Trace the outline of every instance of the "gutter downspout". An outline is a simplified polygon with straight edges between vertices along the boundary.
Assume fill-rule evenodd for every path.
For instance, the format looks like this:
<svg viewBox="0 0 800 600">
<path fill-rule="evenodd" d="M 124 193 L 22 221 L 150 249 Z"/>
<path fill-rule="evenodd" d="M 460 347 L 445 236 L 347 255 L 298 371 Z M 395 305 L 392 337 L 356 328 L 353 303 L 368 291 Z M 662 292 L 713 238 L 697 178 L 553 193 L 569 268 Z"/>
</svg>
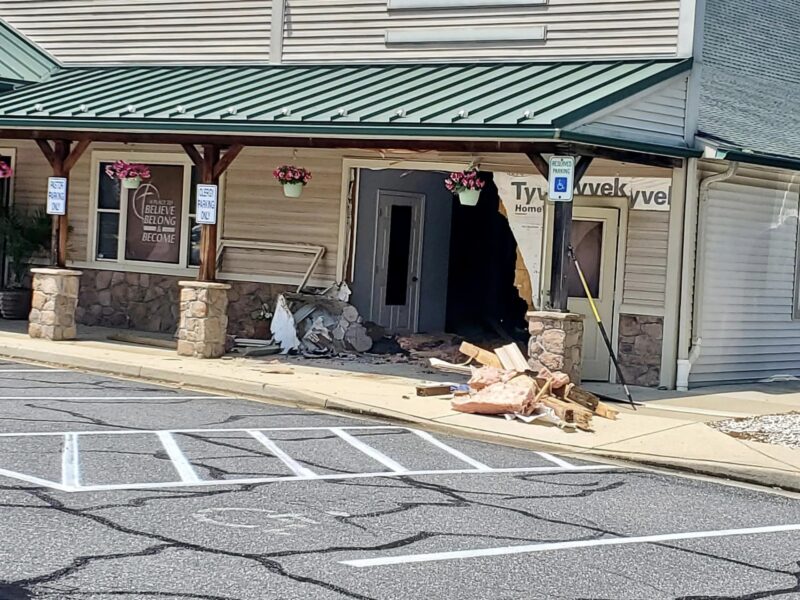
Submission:
<svg viewBox="0 0 800 600">
<path fill-rule="evenodd" d="M 679 341 L 677 366 L 676 387 L 678 391 L 688 391 L 691 369 L 700 356 L 702 337 L 692 338 L 692 333 L 700 331 L 700 313 L 699 309 L 702 305 L 703 287 L 703 272 L 700 267 L 703 263 L 704 253 L 705 227 L 707 204 L 711 185 L 727 180 L 735 176 L 739 166 L 739 162 L 731 162 L 725 172 L 707 177 L 700 182 L 698 193 L 694 193 L 695 186 L 687 186 L 687 198 L 684 225 L 683 258 L 681 281 Z M 697 176 L 697 159 L 692 159 L 690 175 Z"/>
</svg>

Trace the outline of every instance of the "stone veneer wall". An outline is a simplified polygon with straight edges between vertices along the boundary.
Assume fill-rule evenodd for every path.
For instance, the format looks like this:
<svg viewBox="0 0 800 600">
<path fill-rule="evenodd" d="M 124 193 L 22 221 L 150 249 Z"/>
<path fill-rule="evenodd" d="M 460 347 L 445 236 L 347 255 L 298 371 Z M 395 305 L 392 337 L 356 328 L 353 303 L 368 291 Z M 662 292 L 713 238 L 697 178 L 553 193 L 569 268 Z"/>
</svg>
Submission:
<svg viewBox="0 0 800 600">
<path fill-rule="evenodd" d="M 530 335 L 528 348 L 529 352 L 529 364 L 536 373 L 544 367 L 552 371 L 561 371 L 567 374 L 573 383 L 580 384 L 581 380 L 583 332 L 583 315 L 545 311 L 532 311 L 527 313 Z"/>
<path fill-rule="evenodd" d="M 619 322 L 619 342 L 618 357 L 622 371 L 628 384 L 652 387 L 659 387 L 663 339 L 663 317 L 621 314 Z"/>
<path fill-rule="evenodd" d="M 149 332 L 174 333 L 177 329 L 179 319 L 180 295 L 178 283 L 183 277 L 85 269 L 82 273 L 79 301 L 76 316 L 77 322 L 84 325 L 126 328 Z M 253 337 L 257 324 L 252 315 L 265 302 L 274 308 L 274 300 L 279 293 L 292 290 L 293 286 L 247 282 L 227 282 L 233 287 L 228 293 L 228 334 L 240 337 Z"/>
</svg>

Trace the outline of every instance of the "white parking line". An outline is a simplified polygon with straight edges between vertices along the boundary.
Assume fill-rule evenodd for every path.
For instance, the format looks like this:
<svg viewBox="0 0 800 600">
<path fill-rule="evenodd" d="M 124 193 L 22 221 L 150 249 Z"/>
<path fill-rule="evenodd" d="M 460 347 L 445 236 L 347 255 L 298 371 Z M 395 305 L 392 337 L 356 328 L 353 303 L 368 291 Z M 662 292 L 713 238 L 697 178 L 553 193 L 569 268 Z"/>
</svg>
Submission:
<svg viewBox="0 0 800 600">
<path fill-rule="evenodd" d="M 229 486 L 286 482 L 298 482 L 376 478 L 390 478 L 412 476 L 439 475 L 452 475 L 527 473 L 553 473 L 614 470 L 620 467 L 606 465 L 589 465 L 567 469 L 555 466 L 551 467 L 530 467 L 493 469 L 489 471 L 481 471 L 473 469 L 426 470 L 399 472 L 386 471 L 378 472 L 338 474 L 328 475 L 317 475 L 313 478 L 294 476 L 236 479 L 212 480 L 202 480 L 196 483 L 178 481 L 174 482 L 134 483 L 87 485 L 63 490 L 70 492 L 83 492 L 133 490 L 160 489 L 168 488 Z M 42 484 L 53 487 L 49 482 Z"/>
<path fill-rule="evenodd" d="M 246 432 L 260 443 L 266 447 L 274 456 L 280 460 L 297 476 L 309 478 L 316 478 L 317 474 L 305 467 L 301 465 L 275 444 L 276 443 L 268 438 L 260 431 L 251 430 Z"/>
<path fill-rule="evenodd" d="M 649 543 L 724 537 L 800 531 L 800 524 L 782 525 L 750 528 L 664 534 L 633 537 L 619 537 L 561 542 L 544 543 L 529 545 L 446 552 L 421 554 L 341 561 L 340 564 L 361 568 L 371 567 L 485 557 L 552 551 L 569 549 L 632 544 Z"/>
<path fill-rule="evenodd" d="M 78 449 L 78 433 L 65 433 L 62 457 L 62 484 L 66 487 L 74 487 L 80 485 L 80 473 Z"/>
<path fill-rule="evenodd" d="M 536 454 L 545 459 L 555 464 L 565 468 L 571 468 L 575 466 L 560 458 L 545 452 L 536 452 Z"/>
<path fill-rule="evenodd" d="M 4 369 L 0 368 L 0 374 L 7 373 L 56 373 L 71 372 L 71 371 L 64 369 L 33 368 L 27 369 Z"/>
<path fill-rule="evenodd" d="M 342 428 L 330 428 L 330 431 L 355 448 L 366 454 L 375 460 L 381 463 L 395 473 L 407 473 L 407 469 L 392 459 L 381 452 L 349 434 Z"/>
<path fill-rule="evenodd" d="M 412 430 L 410 431 L 426 441 L 436 446 L 457 458 L 481 471 L 491 471 L 491 468 L 484 464 L 470 457 L 456 449 L 451 447 L 437 439 L 428 433 L 420 430 Z"/>
<path fill-rule="evenodd" d="M 178 446 L 175 440 L 169 432 L 159 431 L 157 435 L 180 477 L 182 482 L 195 485 L 201 482 L 188 460 Z"/>
<path fill-rule="evenodd" d="M 128 400 L 132 401 L 155 400 L 194 400 L 217 399 L 225 398 L 218 396 L 192 396 L 170 395 L 136 396 L 112 396 L 108 395 L 100 396 L 83 396 L 79 395 L 71 396 L 4 396 L 0 395 L 0 401 L 7 400 L 21 400 L 34 401 L 57 400 L 100 400 L 104 401 L 113 400 Z"/>
</svg>

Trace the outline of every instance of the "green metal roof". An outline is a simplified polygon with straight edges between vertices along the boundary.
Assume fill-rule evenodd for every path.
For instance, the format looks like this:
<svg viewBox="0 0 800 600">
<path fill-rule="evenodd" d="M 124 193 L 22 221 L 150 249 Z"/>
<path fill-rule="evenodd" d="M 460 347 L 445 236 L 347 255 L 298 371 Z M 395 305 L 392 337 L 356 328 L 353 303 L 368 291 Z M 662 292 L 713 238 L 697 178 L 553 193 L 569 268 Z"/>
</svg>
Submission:
<svg viewBox="0 0 800 600">
<path fill-rule="evenodd" d="M 368 137 L 531 138 L 558 138 L 561 128 L 692 68 L 690 60 L 635 60 L 585 62 L 300 66 L 178 66 L 66 68 L 55 73 L 48 81 L 0 95 L 0 135 L 3 128 L 106 129 L 164 132 L 187 132 Z"/>
<path fill-rule="evenodd" d="M 60 66 L 56 60 L 20 34 L 0 18 L 0 83 L 6 83 L 36 82 L 41 80 Z"/>
</svg>

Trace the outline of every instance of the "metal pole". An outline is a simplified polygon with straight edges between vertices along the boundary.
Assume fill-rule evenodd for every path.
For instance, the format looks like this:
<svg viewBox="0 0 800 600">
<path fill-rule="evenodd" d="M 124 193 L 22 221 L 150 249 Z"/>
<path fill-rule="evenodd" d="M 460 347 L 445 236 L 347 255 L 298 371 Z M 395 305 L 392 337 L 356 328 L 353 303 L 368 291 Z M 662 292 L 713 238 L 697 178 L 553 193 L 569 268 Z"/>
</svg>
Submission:
<svg viewBox="0 0 800 600">
<path fill-rule="evenodd" d="M 622 385 L 628 400 L 633 409 L 636 410 L 636 406 L 628 387 L 614 351 L 610 340 L 595 304 L 586 279 L 571 245 L 568 248 L 568 256 L 573 262 L 576 269 L 585 292 L 602 337 L 609 352 L 617 374 Z"/>
</svg>

